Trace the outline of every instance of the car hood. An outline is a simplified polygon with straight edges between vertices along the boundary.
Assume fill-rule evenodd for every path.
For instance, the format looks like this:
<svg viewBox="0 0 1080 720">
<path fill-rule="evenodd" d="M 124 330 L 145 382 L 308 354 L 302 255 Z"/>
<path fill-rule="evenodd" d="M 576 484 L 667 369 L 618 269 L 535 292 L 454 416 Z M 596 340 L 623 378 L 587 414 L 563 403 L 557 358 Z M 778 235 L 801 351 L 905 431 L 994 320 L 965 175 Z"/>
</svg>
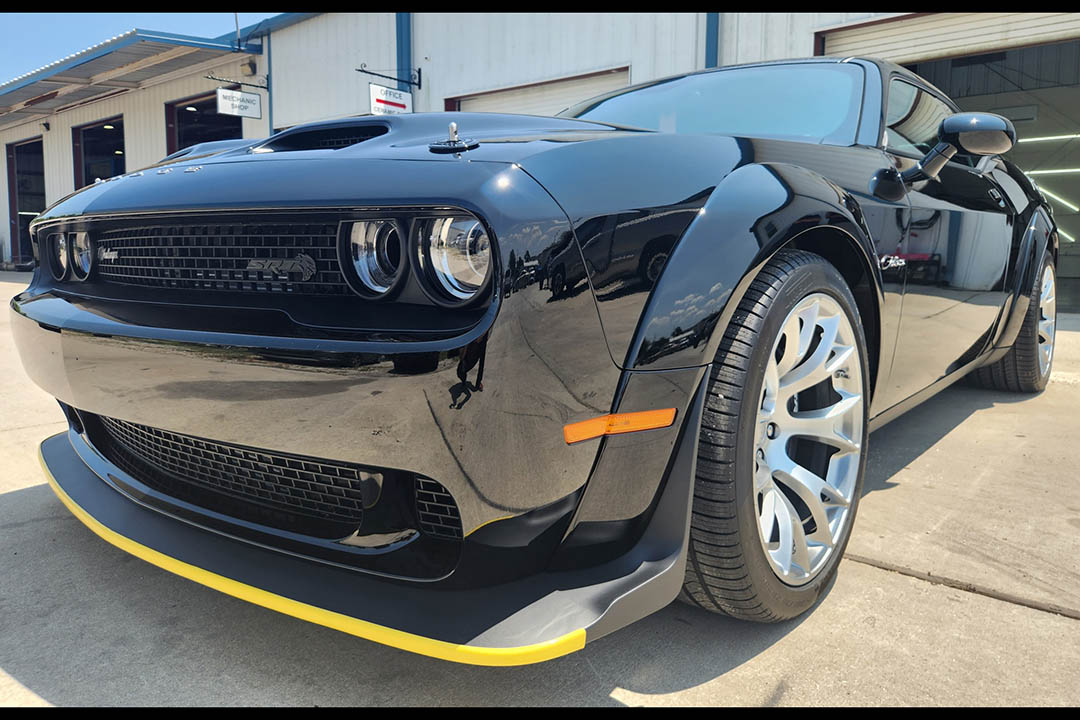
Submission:
<svg viewBox="0 0 1080 720">
<path fill-rule="evenodd" d="M 535 157 L 554 153 L 562 161 L 571 147 L 611 142 L 624 143 L 691 142 L 692 138 L 574 119 L 491 113 L 421 113 L 417 114 L 366 117 L 299 125 L 269 138 L 236 145 L 213 144 L 204 150 L 197 147 L 182 156 L 175 155 L 155 165 L 90 185 L 55 203 L 34 220 L 35 224 L 63 217 L 156 210 L 267 207 L 320 207 L 437 201 L 455 197 L 453 192 L 425 193 L 413 179 L 429 173 L 417 172 L 436 163 L 445 166 L 473 166 L 465 175 L 495 174 L 511 163 L 529 169 Z M 456 123 L 459 137 L 477 145 L 464 153 L 435 153 L 430 146 L 448 139 L 450 122 Z M 336 149 L 317 147 L 335 132 L 334 141 L 361 140 Z M 715 137 L 714 142 L 733 143 L 731 138 Z M 445 179 L 454 173 L 430 173 Z"/>
</svg>

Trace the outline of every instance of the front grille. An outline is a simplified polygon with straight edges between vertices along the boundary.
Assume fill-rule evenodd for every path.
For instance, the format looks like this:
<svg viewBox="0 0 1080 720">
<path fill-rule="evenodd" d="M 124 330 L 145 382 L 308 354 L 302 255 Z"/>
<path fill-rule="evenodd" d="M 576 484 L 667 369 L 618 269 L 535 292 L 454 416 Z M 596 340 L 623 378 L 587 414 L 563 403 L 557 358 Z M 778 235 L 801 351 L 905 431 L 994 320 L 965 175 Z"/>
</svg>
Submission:
<svg viewBox="0 0 1080 720">
<path fill-rule="evenodd" d="M 452 539 L 462 539 L 462 529 L 459 511 L 450 493 L 440 484 L 427 478 L 416 477 L 415 482 L 415 490 L 417 511 L 422 531 L 432 535 Z"/>
<path fill-rule="evenodd" d="M 204 223 L 162 225 L 106 230 L 98 236 L 97 276 L 108 282 L 142 286 L 255 293 L 293 293 L 315 295 L 350 295 L 351 291 L 342 276 L 337 254 L 337 225 L 325 223 Z"/>
</svg>

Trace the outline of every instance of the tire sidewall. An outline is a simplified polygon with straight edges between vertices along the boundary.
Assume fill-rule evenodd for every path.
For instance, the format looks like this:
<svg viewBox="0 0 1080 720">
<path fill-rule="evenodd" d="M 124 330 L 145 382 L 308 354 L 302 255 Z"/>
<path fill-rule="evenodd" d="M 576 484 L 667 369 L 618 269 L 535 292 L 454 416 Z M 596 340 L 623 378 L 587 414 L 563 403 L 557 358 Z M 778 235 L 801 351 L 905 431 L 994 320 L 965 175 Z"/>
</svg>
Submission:
<svg viewBox="0 0 1080 720">
<path fill-rule="evenodd" d="M 1055 289 L 1055 296 L 1057 292 L 1057 277 L 1051 253 L 1046 252 L 1036 274 L 1032 291 L 1029 309 L 1031 330 L 1030 335 L 1026 340 L 1033 344 L 1033 355 L 1037 377 L 1034 389 L 1037 392 L 1044 390 L 1048 384 L 1053 368 L 1054 356 L 1056 356 L 1056 304 L 1055 307 L 1055 336 L 1054 340 L 1055 348 L 1045 373 L 1041 372 L 1039 365 L 1039 322 L 1041 318 L 1041 298 L 1043 277 L 1048 266 L 1053 268 Z"/>
<path fill-rule="evenodd" d="M 739 411 L 736 447 L 736 500 L 738 528 L 749 578 L 763 603 L 780 617 L 794 617 L 811 607 L 834 576 L 852 532 L 866 467 L 868 427 L 868 401 L 863 403 L 863 434 L 860 440 L 862 450 L 847 527 L 825 566 L 811 582 L 794 587 L 783 582 L 774 572 L 759 539 L 757 505 L 753 477 L 756 425 L 765 369 L 774 343 L 789 312 L 808 294 L 824 293 L 835 299 L 846 314 L 854 329 L 862 373 L 864 398 L 868 397 L 870 378 L 867 349 L 861 322 L 855 301 L 842 276 L 831 264 L 822 259 L 817 262 L 798 265 L 782 283 L 766 314 L 751 354 L 743 398 Z"/>
</svg>

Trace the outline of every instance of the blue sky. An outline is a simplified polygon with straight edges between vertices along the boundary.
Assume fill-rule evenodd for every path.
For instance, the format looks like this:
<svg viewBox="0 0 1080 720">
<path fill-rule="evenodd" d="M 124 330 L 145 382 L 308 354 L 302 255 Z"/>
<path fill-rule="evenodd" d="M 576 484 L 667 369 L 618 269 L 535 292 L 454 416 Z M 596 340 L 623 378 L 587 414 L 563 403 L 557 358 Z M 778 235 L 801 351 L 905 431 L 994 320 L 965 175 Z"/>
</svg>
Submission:
<svg viewBox="0 0 1080 720">
<path fill-rule="evenodd" d="M 233 12 L 215 13 L 0 13 L 0 80 L 0 84 L 134 28 L 156 30 L 205 37 L 215 37 L 235 29 Z M 279 13 L 238 13 L 241 28 Z"/>
</svg>

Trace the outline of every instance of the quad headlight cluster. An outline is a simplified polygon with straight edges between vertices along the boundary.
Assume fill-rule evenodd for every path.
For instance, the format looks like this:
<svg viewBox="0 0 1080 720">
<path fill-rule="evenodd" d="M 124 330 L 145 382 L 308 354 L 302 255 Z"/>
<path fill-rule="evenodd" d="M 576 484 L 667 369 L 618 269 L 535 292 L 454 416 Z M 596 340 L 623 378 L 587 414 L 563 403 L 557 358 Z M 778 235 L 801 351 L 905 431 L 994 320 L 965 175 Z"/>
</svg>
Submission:
<svg viewBox="0 0 1080 720">
<path fill-rule="evenodd" d="M 481 296 L 490 280 L 493 262 L 493 249 L 489 233 L 481 221 L 470 215 L 459 213 L 413 219 L 408 231 L 406 223 L 398 219 L 380 219 L 351 222 L 345 230 L 342 257 L 346 278 L 357 293 L 372 298 L 388 297 L 406 282 L 409 264 L 413 264 L 416 277 L 425 294 L 438 305 L 453 307 L 467 305 Z"/>
<path fill-rule="evenodd" d="M 52 233 L 46 239 L 46 253 L 51 274 L 57 280 L 65 280 L 70 276 L 79 281 L 84 281 L 89 277 L 94 268 L 94 248 L 88 232 L 70 232 L 68 233 Z"/>
</svg>

